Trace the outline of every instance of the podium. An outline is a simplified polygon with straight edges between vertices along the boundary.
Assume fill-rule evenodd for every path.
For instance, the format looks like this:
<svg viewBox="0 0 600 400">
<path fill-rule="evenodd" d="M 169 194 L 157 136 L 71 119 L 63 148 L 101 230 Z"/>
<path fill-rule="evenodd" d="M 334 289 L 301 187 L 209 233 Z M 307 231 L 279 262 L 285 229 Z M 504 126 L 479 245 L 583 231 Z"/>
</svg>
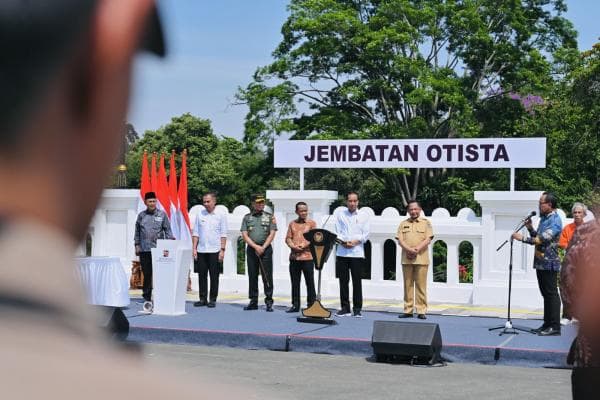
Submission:
<svg viewBox="0 0 600 400">
<path fill-rule="evenodd" d="M 313 229 L 303 234 L 305 238 L 309 243 L 309 247 L 315 264 L 315 268 L 318 272 L 318 287 L 316 300 L 310 307 L 302 310 L 303 317 L 298 317 L 296 321 L 301 322 L 325 324 L 335 324 L 335 321 L 331 319 L 331 312 L 323 307 L 321 303 L 321 272 L 326 262 L 337 239 L 336 234 L 324 229 Z"/>
<path fill-rule="evenodd" d="M 157 240 L 157 247 L 151 250 L 152 255 L 153 277 L 153 313 L 163 315 L 181 315 L 185 314 L 185 307 L 188 272 L 192 259 L 192 249 L 184 246 L 182 241 L 176 240 Z"/>
</svg>

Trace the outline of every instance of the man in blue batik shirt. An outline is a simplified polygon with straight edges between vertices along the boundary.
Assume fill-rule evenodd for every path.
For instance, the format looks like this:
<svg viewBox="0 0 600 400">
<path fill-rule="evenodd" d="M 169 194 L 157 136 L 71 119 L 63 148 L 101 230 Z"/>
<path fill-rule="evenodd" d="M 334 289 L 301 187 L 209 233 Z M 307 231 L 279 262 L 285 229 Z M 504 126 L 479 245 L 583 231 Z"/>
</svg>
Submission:
<svg viewBox="0 0 600 400">
<path fill-rule="evenodd" d="M 544 324 L 534 331 L 541 336 L 553 336 L 561 334 L 560 315 L 560 298 L 558 293 L 557 278 L 560 268 L 560 261 L 558 255 L 558 243 L 562 229 L 562 222 L 556 211 L 557 203 L 556 196 L 549 192 L 544 192 L 539 199 L 540 222 L 536 231 L 533 227 L 530 219 L 525 225 L 529 232 L 530 237 L 526 238 L 520 233 L 513 233 L 513 239 L 535 246 L 534 265 L 536 271 L 539 288 L 544 300 Z"/>
</svg>

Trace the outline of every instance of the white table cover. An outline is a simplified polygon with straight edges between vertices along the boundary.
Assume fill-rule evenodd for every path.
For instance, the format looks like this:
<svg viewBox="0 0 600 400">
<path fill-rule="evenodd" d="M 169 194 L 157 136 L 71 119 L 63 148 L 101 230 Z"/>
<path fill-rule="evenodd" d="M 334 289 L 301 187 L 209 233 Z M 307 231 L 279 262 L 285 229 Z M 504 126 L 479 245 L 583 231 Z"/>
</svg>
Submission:
<svg viewBox="0 0 600 400">
<path fill-rule="evenodd" d="M 129 284 L 124 270 L 119 257 L 83 257 L 75 259 L 78 265 L 79 276 L 86 292 L 88 304 L 118 307 L 124 307 L 130 305 L 129 290 Z"/>
</svg>

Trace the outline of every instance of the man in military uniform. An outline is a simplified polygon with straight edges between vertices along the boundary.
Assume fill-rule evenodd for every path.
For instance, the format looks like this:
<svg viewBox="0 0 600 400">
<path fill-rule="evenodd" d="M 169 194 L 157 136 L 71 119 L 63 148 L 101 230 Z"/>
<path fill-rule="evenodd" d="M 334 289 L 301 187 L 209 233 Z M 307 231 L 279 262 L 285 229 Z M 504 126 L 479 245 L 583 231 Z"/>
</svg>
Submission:
<svg viewBox="0 0 600 400">
<path fill-rule="evenodd" d="M 157 208 L 157 200 L 154 192 L 147 192 L 144 199 L 147 209 L 139 213 L 136 221 L 134 238 L 135 248 L 135 252 L 140 258 L 140 262 L 144 276 L 143 289 L 143 297 L 145 301 L 151 301 L 152 295 L 152 262 L 151 249 L 156 247 L 157 243 L 157 239 L 174 239 L 167 214 L 163 211 Z"/>
<path fill-rule="evenodd" d="M 396 238 L 402 250 L 402 264 L 404 283 L 404 313 L 399 315 L 399 318 L 412 318 L 415 307 L 419 319 L 426 319 L 427 303 L 427 295 L 426 291 L 427 279 L 427 270 L 430 262 L 428 248 L 433 236 L 432 226 L 429 220 L 420 216 L 422 210 L 420 204 L 415 200 L 409 200 L 407 207 L 409 218 L 401 222 L 398 229 Z M 416 303 L 415 300 L 415 288 L 416 290 Z"/>
<path fill-rule="evenodd" d="M 262 195 L 252 195 L 252 205 L 253 211 L 245 215 L 242 221 L 241 229 L 242 237 L 247 245 L 246 251 L 249 281 L 249 296 L 250 302 L 243 310 L 254 310 L 258 309 L 258 278 L 259 268 L 262 275 L 265 296 L 266 312 L 273 312 L 273 303 L 272 254 L 273 252 L 271 244 L 274 238 L 277 228 L 275 217 L 271 214 L 264 211 L 265 203 L 265 197 Z"/>
</svg>

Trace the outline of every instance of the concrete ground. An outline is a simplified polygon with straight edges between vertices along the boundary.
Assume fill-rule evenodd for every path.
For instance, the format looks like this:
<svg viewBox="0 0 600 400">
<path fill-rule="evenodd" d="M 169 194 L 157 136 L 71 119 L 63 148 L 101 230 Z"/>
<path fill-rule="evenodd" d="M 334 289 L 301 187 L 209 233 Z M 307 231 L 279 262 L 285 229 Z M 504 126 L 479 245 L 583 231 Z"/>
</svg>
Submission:
<svg viewBox="0 0 600 400">
<path fill-rule="evenodd" d="M 376 399 L 444 399 L 448 400 L 489 399 L 507 400 L 524 399 L 540 399 L 549 400 L 570 398 L 570 370 L 511 367 L 468 364 L 449 364 L 444 367 L 414 367 L 398 364 L 381 364 L 362 357 L 256 350 L 247 350 L 216 347 L 147 344 L 142 347 L 143 356 L 149 363 L 170 369 L 186 380 L 193 380 L 203 376 L 235 388 L 241 388 L 246 395 L 244 399 L 312 399 L 316 398 L 353 400 Z M 220 398 L 228 398 L 224 392 Z"/>
</svg>

